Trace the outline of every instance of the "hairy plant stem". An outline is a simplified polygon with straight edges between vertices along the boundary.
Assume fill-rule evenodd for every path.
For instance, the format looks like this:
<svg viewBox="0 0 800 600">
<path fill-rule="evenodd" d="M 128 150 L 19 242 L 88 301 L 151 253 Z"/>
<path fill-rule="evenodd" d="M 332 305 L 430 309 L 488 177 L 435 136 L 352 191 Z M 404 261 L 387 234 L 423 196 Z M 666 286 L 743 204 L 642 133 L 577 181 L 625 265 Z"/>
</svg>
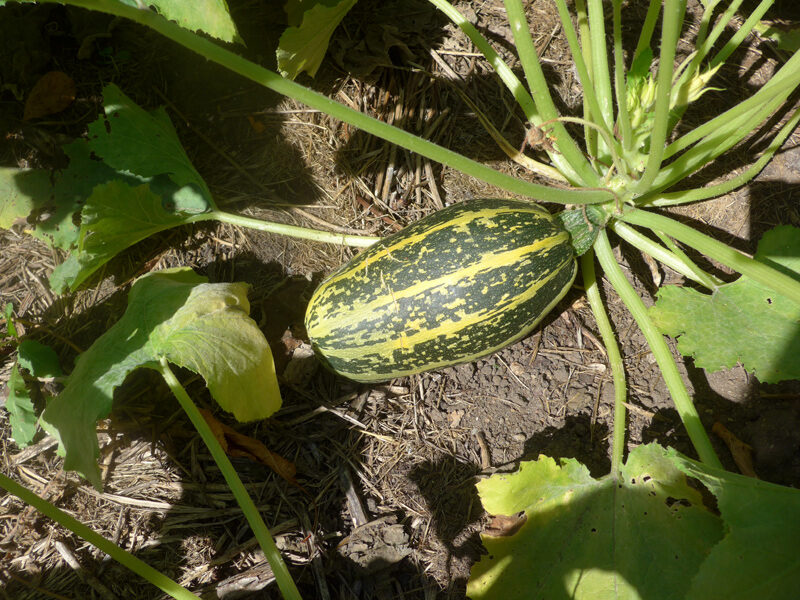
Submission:
<svg viewBox="0 0 800 600">
<path fill-rule="evenodd" d="M 120 547 L 91 529 L 73 517 L 6 476 L 0 472 L 0 487 L 19 498 L 24 502 L 33 507 L 47 517 L 93 545 L 111 557 L 118 562 L 157 587 L 163 592 L 178 600 L 197 600 L 199 597 Z"/>
<path fill-rule="evenodd" d="M 666 139 L 668 134 L 671 90 L 674 68 L 674 61 L 686 4 L 686 0 L 672 0 L 665 3 L 663 9 L 662 35 L 657 79 L 656 96 L 652 128 L 650 135 L 650 150 L 645 168 L 641 178 L 636 185 L 635 191 L 640 194 L 648 190 L 658 174 L 663 160 Z"/>
<path fill-rule="evenodd" d="M 625 434 L 627 430 L 625 401 L 627 397 L 626 379 L 623 362 L 618 344 L 615 335 L 600 294 L 594 267 L 594 252 L 588 251 L 581 258 L 581 268 L 586 296 L 591 308 L 605 347 L 612 373 L 615 394 L 613 418 L 613 427 L 611 469 L 615 475 L 619 475 L 624 458 L 625 442 Z"/>
<path fill-rule="evenodd" d="M 642 226 L 665 234 L 719 262 L 743 275 L 745 275 L 800 305 L 800 282 L 767 264 L 746 256 L 737 250 L 671 218 L 649 211 L 632 209 L 614 217 L 630 224 Z"/>
<path fill-rule="evenodd" d="M 554 129 L 555 145 L 558 151 L 575 171 L 584 187 L 596 187 L 601 185 L 601 179 L 578 146 L 562 124 L 555 120 L 560 116 L 550 93 L 550 89 L 537 54 L 521 0 L 504 0 L 506 11 L 519 59 L 539 114 L 544 121 L 555 121 Z"/>
<path fill-rule="evenodd" d="M 354 235 L 323 231 L 292 225 L 261 220 L 250 217 L 215 210 L 192 218 L 192 222 L 211 220 L 216 220 L 234 225 L 287 236 L 296 238 L 328 243 L 358 247 L 368 247 L 381 239 L 380 237 Z"/>
<path fill-rule="evenodd" d="M 623 273 L 614 256 L 605 230 L 601 230 L 594 244 L 594 250 L 607 277 L 632 315 L 643 334 L 656 360 L 682 422 L 701 461 L 710 466 L 723 468 L 714 450 L 680 374 L 671 352 L 664 339 L 649 317 L 645 305 Z"/>
<path fill-rule="evenodd" d="M 685 261 L 680 255 L 665 248 L 622 221 L 613 221 L 610 226 L 617 235 L 641 251 L 649 255 L 689 279 L 702 285 L 711 291 L 715 290 L 722 282 L 698 268 L 693 263 Z"/>
<path fill-rule="evenodd" d="M 238 503 L 270 565 L 279 588 L 285 600 L 302 600 L 299 592 L 280 554 L 270 533 L 259 512 L 227 456 L 212 432 L 210 427 L 172 371 L 166 358 L 161 356 L 158 369 L 208 448 Z"/>
<path fill-rule="evenodd" d="M 525 181 L 499 171 L 398 128 L 361 113 L 312 90 L 287 79 L 171 22 L 149 9 L 142 9 L 119 2 L 111 2 L 107 0 L 41 0 L 47 2 L 56 2 L 98 11 L 130 19 L 154 30 L 206 59 L 278 93 L 295 99 L 326 114 L 409 150 L 470 175 L 507 191 L 542 201 L 548 201 L 563 204 L 580 204 L 597 203 L 610 200 L 613 196 L 610 191 L 598 190 L 560 189 Z"/>
</svg>

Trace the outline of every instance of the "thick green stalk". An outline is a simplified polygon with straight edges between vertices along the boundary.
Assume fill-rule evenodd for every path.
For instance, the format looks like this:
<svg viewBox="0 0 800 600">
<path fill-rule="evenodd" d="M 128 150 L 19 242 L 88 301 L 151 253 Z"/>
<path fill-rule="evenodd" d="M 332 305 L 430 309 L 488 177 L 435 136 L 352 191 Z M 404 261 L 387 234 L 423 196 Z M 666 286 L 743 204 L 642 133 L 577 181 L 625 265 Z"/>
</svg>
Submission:
<svg viewBox="0 0 800 600">
<path fill-rule="evenodd" d="M 540 124 L 542 120 L 538 113 L 533 99 L 522 83 L 485 38 L 473 24 L 447 0 L 428 0 L 465 33 L 473 44 L 483 55 L 515 98 L 530 122 L 536 125 Z"/>
<path fill-rule="evenodd" d="M 632 143 L 632 127 L 627 104 L 627 88 L 622 40 L 622 25 L 621 20 L 622 0 L 613 0 L 613 22 L 614 64 L 614 83 L 617 106 L 619 129 L 623 147 L 626 152 L 630 151 Z"/>
<path fill-rule="evenodd" d="M 690 396 L 680 375 L 673 357 L 663 337 L 647 314 L 647 308 L 623 273 L 613 254 L 606 232 L 602 230 L 599 234 L 594 246 L 599 261 L 607 277 L 632 315 L 643 334 L 656 360 L 679 415 L 701 461 L 710 466 L 723 468 L 715 453 Z"/>
<path fill-rule="evenodd" d="M 693 263 L 684 261 L 681 256 L 665 248 L 622 221 L 615 221 L 609 226 L 617 235 L 641 251 L 649 255 L 689 279 L 702 285 L 711 291 L 715 290 L 721 283 L 711 275 L 701 270 Z"/>
<path fill-rule="evenodd" d="M 298 226 L 261 220 L 250 217 L 215 210 L 210 212 L 201 214 L 191 218 L 192 222 L 215 220 L 238 226 L 296 238 L 328 243 L 358 247 L 368 247 L 381 239 L 380 237 L 353 235 L 321 231 Z"/>
<path fill-rule="evenodd" d="M 604 123 L 608 124 L 613 123 L 613 100 L 606 42 L 605 18 L 602 0 L 588 0 L 588 20 L 591 38 L 591 48 L 594 78 L 592 82 L 594 90 L 598 97 L 598 101 L 601 111 L 601 117 Z"/>
<path fill-rule="evenodd" d="M 197 600 L 199 597 L 120 547 L 91 529 L 73 517 L 1 473 L 0 474 L 0 487 L 6 490 L 37 510 L 47 517 L 69 530 L 110 556 L 118 562 L 157 587 L 163 592 L 178 600 Z"/>
<path fill-rule="evenodd" d="M 665 149 L 664 160 L 669 158 L 693 144 L 707 138 L 720 138 L 735 137 L 737 142 L 743 139 L 760 126 L 761 122 L 773 112 L 772 106 L 778 98 L 778 104 L 784 101 L 800 83 L 800 52 L 793 55 L 773 77 L 752 96 L 709 121 L 678 138 Z"/>
<path fill-rule="evenodd" d="M 594 88 L 593 80 L 583 56 L 582 49 L 572 22 L 570 13 L 565 0 L 555 0 L 563 31 L 567 40 L 583 91 L 583 96 L 586 107 L 585 119 L 596 124 L 607 132 L 611 132 L 610 124 L 602 121 L 602 114 Z"/>
<path fill-rule="evenodd" d="M 634 190 L 640 194 L 648 190 L 659 172 L 662 162 L 669 124 L 670 103 L 674 68 L 674 61 L 686 4 L 685 0 L 671 0 L 664 3 L 661 46 L 657 79 L 657 88 L 652 130 L 650 137 L 650 151 L 645 169 L 640 180 Z"/>
<path fill-rule="evenodd" d="M 665 234 L 734 270 L 756 281 L 800 305 L 800 282 L 765 263 L 753 259 L 719 241 L 673 219 L 650 211 L 633 209 L 615 217 L 628 223 L 645 227 Z"/>
<path fill-rule="evenodd" d="M 670 237 L 659 231 L 654 231 L 655 234 L 663 244 L 695 274 L 700 279 L 702 284 L 713 292 L 717 290 L 724 282 L 704 271 L 693 261 L 690 258 Z"/>
<path fill-rule="evenodd" d="M 626 380 L 623 362 L 618 344 L 600 294 L 594 267 L 594 252 L 590 251 L 581 256 L 581 267 L 586 295 L 595 318 L 596 323 L 604 343 L 612 373 L 615 392 L 615 397 L 613 415 L 613 426 L 611 472 L 618 475 L 624 458 L 626 425 L 626 411 L 625 402 L 627 398 Z"/>
<path fill-rule="evenodd" d="M 696 49 L 696 53 L 691 62 L 680 79 L 675 84 L 680 85 L 685 82 L 690 73 L 696 72 L 700 64 L 704 61 L 718 39 L 721 35 L 729 26 L 743 0 L 732 0 L 726 9 L 718 19 L 710 34 L 706 35 L 711 21 L 713 21 L 713 13 L 714 7 L 720 2 L 715 2 L 705 8 L 698 34 L 698 38 L 695 45 Z"/>
<path fill-rule="evenodd" d="M 753 165 L 738 175 L 722 183 L 710 186 L 670 193 L 647 195 L 637 200 L 638 206 L 647 207 L 676 205 L 708 199 L 726 194 L 740 187 L 752 179 L 766 166 L 788 137 L 795 129 L 800 121 L 800 109 L 797 109 L 773 139 L 768 147 Z"/>
<path fill-rule="evenodd" d="M 774 2 L 774 0 L 762 0 L 755 9 L 750 10 L 747 18 L 744 24 L 736 27 L 736 31 L 732 37 L 727 41 L 725 45 L 714 57 L 710 62 L 709 68 L 713 68 L 725 62 L 727 59 L 750 33 Z"/>
<path fill-rule="evenodd" d="M 635 60 L 641 53 L 650 48 L 652 37 L 661 8 L 661 0 L 650 0 L 650 1 L 644 22 L 642 24 L 637 46 L 632 60 Z"/>
<path fill-rule="evenodd" d="M 270 533 L 259 512 L 227 456 L 212 432 L 210 427 L 172 371 L 166 358 L 161 357 L 158 369 L 208 448 L 247 520 L 268 561 L 284 600 L 302 600 L 299 592 L 280 554 Z"/>
<path fill-rule="evenodd" d="M 590 83 L 594 80 L 595 74 L 591 46 L 591 34 L 589 26 L 585 0 L 574 0 L 581 48 L 581 55 L 587 71 L 590 93 L 596 97 Z M 596 130 L 584 126 L 584 137 L 586 149 L 589 156 L 594 157 L 598 156 L 598 139 Z M 584 89 L 583 100 L 583 117 L 589 121 L 601 118 L 600 111 L 592 106 L 598 102 L 590 103 L 587 96 L 587 84 L 581 83 Z"/>
<path fill-rule="evenodd" d="M 503 173 L 407 132 L 361 113 L 270 71 L 212 42 L 165 19 L 153 11 L 106 0 L 42 0 L 48 2 L 55 2 L 95 10 L 130 19 L 154 30 L 197 54 L 265 87 L 279 93 L 293 98 L 307 105 L 383 139 L 468 174 L 507 191 L 542 201 L 550 201 L 563 204 L 570 203 L 594 203 L 607 201 L 613 197 L 611 193 L 601 190 L 565 190 L 527 182 Z"/>
<path fill-rule="evenodd" d="M 521 0 L 504 0 L 506 11 L 514 38 L 516 48 L 528 83 L 541 118 L 551 124 L 556 147 L 579 177 L 583 186 L 592 188 L 601 186 L 601 179 L 562 124 L 556 119 L 560 116 L 549 92 L 549 86 L 542 69 L 532 38 Z"/>
<path fill-rule="evenodd" d="M 765 119 L 773 115 L 786 100 L 782 97 L 774 97 L 758 108 L 757 112 L 750 117 L 744 116 L 725 124 L 716 132 L 708 136 L 664 167 L 652 183 L 646 195 L 658 193 L 678 183 L 716 159 L 738 143 L 751 132 L 752 123 L 756 123 L 755 129 Z M 733 132 L 730 128 L 737 125 L 740 127 Z M 636 203 L 641 205 L 641 200 L 637 199 Z"/>
</svg>

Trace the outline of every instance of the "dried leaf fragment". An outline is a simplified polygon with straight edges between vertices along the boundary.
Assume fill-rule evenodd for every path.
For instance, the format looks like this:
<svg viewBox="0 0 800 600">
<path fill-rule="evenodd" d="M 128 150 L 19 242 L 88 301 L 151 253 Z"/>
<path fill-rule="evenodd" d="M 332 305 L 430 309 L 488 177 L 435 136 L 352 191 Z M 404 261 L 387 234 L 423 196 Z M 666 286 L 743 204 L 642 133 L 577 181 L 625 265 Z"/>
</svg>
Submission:
<svg viewBox="0 0 800 600">
<path fill-rule="evenodd" d="M 25 104 L 23 120 L 26 121 L 58 113 L 70 106 L 76 97 L 76 86 L 74 80 L 64 72 L 58 71 L 51 71 L 42 76 L 34 86 L 29 95 Z"/>
<path fill-rule="evenodd" d="M 712 427 L 712 431 L 723 440 L 728 447 L 737 466 L 742 474 L 757 479 L 758 477 L 754 469 L 752 455 L 752 447 L 738 439 L 735 435 L 722 424 L 716 421 Z"/>
<path fill-rule="evenodd" d="M 244 457 L 266 465 L 278 475 L 291 484 L 300 487 L 295 478 L 296 470 L 294 463 L 269 450 L 264 444 L 253 438 L 240 433 L 216 419 L 210 412 L 204 409 L 199 410 L 209 425 L 214 435 L 227 454 L 232 457 Z"/>
<path fill-rule="evenodd" d="M 491 516 L 491 520 L 484 530 L 484 535 L 494 537 L 506 537 L 513 536 L 524 525 L 527 520 L 527 515 L 524 510 L 512 515 L 495 515 Z"/>
</svg>

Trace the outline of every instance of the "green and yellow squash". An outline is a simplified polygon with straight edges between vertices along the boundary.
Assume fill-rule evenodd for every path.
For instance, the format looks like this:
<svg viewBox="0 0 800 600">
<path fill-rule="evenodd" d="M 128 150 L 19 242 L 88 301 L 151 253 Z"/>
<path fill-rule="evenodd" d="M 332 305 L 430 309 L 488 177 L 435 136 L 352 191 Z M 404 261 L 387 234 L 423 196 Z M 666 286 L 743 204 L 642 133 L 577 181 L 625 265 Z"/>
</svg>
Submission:
<svg viewBox="0 0 800 600">
<path fill-rule="evenodd" d="M 317 354 L 333 371 L 356 381 L 374 382 L 467 362 L 493 352 L 527 335 L 566 293 L 575 278 L 577 265 L 570 237 L 561 220 L 535 204 L 505 199 L 480 199 L 460 203 L 434 213 L 371 246 L 328 277 L 313 294 L 306 315 L 306 329 Z"/>
</svg>

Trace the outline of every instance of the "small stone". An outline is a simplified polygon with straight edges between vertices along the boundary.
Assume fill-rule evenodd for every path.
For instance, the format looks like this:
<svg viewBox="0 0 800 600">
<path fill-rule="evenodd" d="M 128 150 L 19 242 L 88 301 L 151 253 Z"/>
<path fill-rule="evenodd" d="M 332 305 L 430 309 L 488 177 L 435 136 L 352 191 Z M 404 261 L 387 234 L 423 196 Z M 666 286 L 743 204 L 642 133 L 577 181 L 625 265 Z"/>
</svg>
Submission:
<svg viewBox="0 0 800 600">
<path fill-rule="evenodd" d="M 527 370 L 521 363 L 515 361 L 509 364 L 509 369 L 511 373 L 518 377 L 521 377 L 525 375 Z"/>
</svg>

